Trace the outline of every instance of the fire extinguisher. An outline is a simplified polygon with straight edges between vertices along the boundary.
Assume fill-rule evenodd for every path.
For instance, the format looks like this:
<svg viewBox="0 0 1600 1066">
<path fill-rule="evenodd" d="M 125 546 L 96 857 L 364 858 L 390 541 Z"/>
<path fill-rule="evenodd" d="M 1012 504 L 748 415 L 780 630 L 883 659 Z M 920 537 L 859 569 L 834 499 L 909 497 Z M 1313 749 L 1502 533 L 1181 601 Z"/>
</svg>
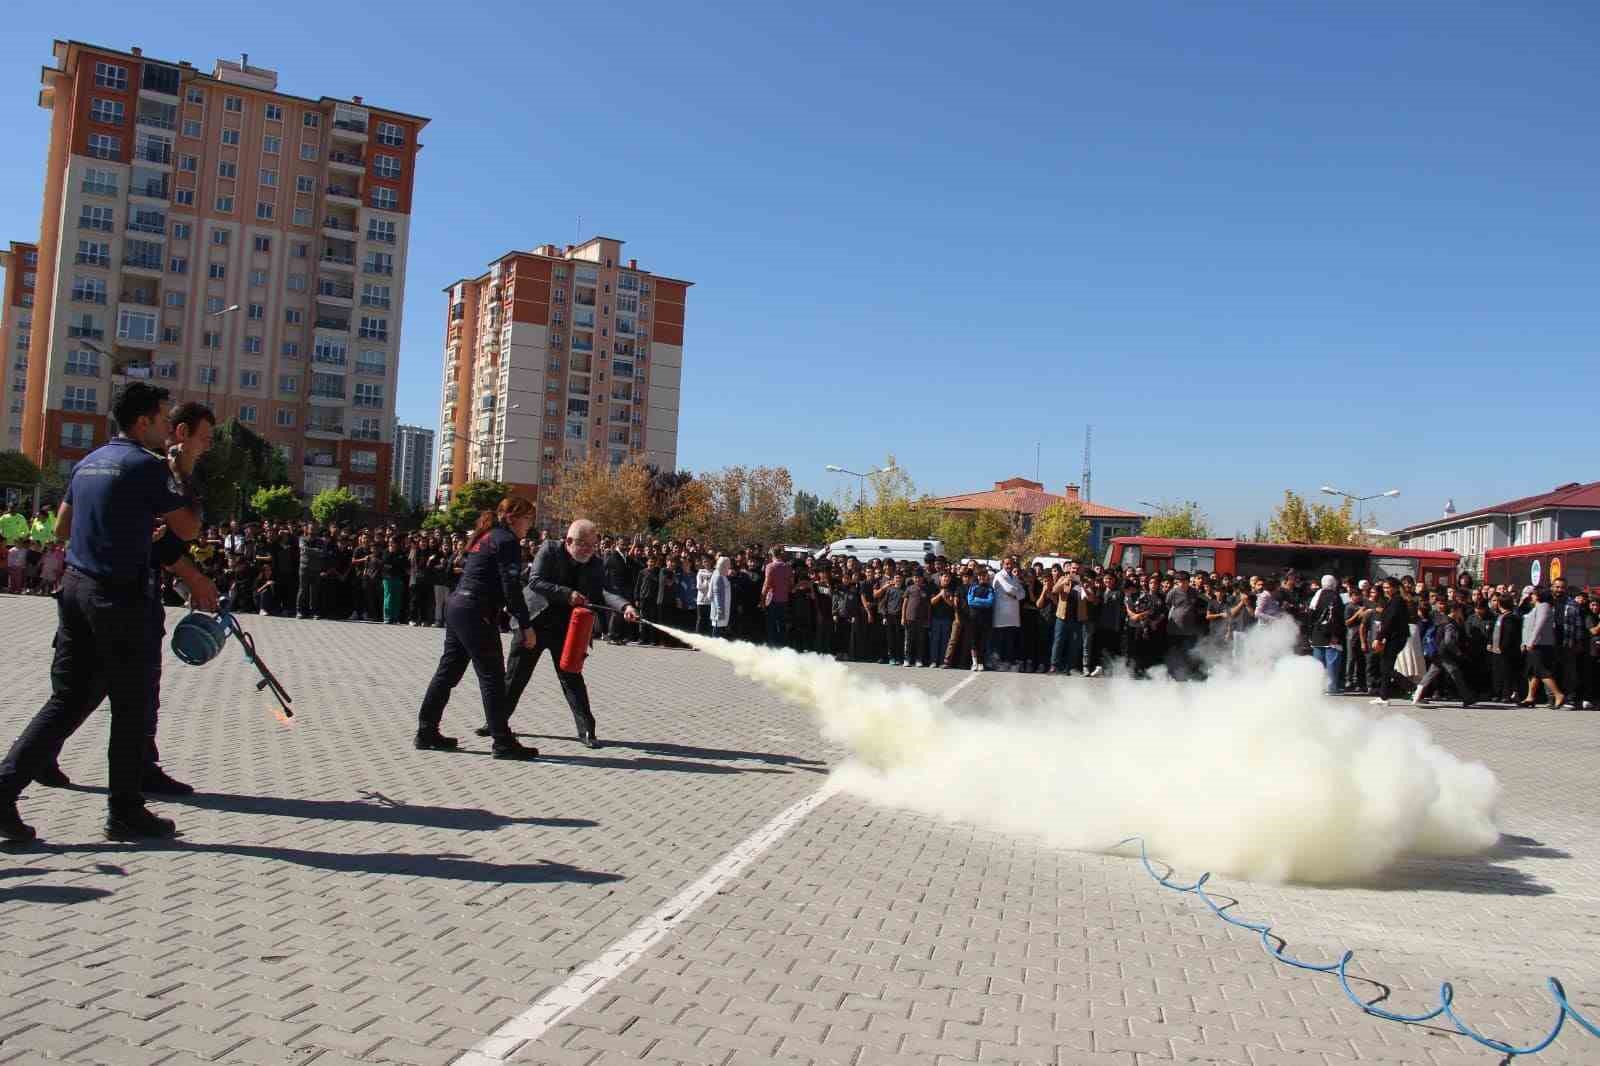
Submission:
<svg viewBox="0 0 1600 1066">
<path fill-rule="evenodd" d="M 595 613 L 586 607 L 573 607 L 567 633 L 558 664 L 561 671 L 569 673 L 581 673 L 589 651 L 595 619 Z"/>
</svg>

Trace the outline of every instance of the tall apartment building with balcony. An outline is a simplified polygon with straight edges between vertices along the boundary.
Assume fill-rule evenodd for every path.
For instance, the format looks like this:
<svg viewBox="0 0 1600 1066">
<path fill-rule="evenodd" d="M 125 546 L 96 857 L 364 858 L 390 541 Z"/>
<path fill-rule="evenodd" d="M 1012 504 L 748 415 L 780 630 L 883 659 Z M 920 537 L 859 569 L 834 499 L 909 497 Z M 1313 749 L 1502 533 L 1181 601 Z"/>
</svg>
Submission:
<svg viewBox="0 0 1600 1066">
<path fill-rule="evenodd" d="M 394 440 L 393 485 L 413 507 L 431 507 L 432 501 L 430 491 L 434 466 L 433 459 L 435 432 L 430 428 L 400 424 L 395 427 Z"/>
<path fill-rule="evenodd" d="M 447 288 L 447 331 L 440 419 L 439 496 L 477 477 L 500 480 L 532 498 L 557 483 L 566 464 L 599 458 L 615 464 L 634 459 L 669 470 L 676 467 L 686 299 L 690 282 L 655 275 L 621 259 L 622 241 L 599 236 L 579 245 L 543 245 L 530 252 L 510 252 L 490 264 L 488 272 Z M 565 517 L 540 514 L 542 523 Z"/>
<path fill-rule="evenodd" d="M 128 380 L 152 378 L 182 399 L 209 399 L 221 419 L 237 418 L 286 453 L 296 487 L 308 493 L 342 484 L 379 509 L 386 508 L 408 235 L 419 134 L 429 120 L 350 99 L 299 97 L 279 91 L 276 71 L 219 59 L 212 72 L 82 43 L 56 41 L 54 65 L 43 68 L 39 104 L 52 112 L 38 258 L 38 284 L 22 426 L 22 449 L 39 462 L 67 466 L 105 439 L 112 393 Z"/>
<path fill-rule="evenodd" d="M 0 451 L 21 451 L 22 418 L 27 379 L 34 299 L 37 277 L 38 251 L 34 244 L 13 241 L 7 250 L 0 250 L 0 267 L 4 272 L 4 298 L 0 305 Z"/>
</svg>

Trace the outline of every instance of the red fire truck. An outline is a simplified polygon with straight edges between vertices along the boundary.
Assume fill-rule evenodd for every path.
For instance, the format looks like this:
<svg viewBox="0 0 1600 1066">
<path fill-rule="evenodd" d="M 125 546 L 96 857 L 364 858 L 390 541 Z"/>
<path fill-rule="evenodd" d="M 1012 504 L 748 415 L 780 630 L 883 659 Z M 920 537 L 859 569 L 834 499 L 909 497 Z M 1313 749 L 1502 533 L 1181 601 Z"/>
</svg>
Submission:
<svg viewBox="0 0 1600 1066">
<path fill-rule="evenodd" d="M 1485 582 L 1492 585 L 1507 584 L 1520 588 L 1529 585 L 1548 584 L 1559 577 L 1565 578 L 1569 587 L 1600 590 L 1600 532 L 1586 532 L 1583 536 L 1555 541 L 1489 549 L 1484 555 Z"/>
<path fill-rule="evenodd" d="M 1291 569 L 1314 579 L 1328 573 L 1343 578 L 1378 580 L 1410 576 L 1424 586 L 1453 583 L 1460 559 L 1456 552 L 1378 547 L 1249 542 L 1230 539 L 1187 539 L 1133 536 L 1113 538 L 1104 559 L 1107 566 L 1142 568 L 1147 574 L 1179 570 L 1250 577 L 1276 578 Z"/>
</svg>

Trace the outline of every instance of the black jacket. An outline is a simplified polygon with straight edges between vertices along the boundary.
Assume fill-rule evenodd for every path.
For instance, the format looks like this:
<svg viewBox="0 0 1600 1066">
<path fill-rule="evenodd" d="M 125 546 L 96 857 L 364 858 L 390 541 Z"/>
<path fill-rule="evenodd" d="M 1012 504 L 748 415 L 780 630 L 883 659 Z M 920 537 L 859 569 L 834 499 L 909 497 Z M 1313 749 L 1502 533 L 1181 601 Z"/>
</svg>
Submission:
<svg viewBox="0 0 1600 1066">
<path fill-rule="evenodd" d="M 529 611 L 519 595 L 519 581 L 521 569 L 521 547 L 515 534 L 503 526 L 497 525 L 467 550 L 463 571 L 455 592 L 472 598 L 486 617 L 498 618 L 501 609 L 508 611 L 523 626 L 529 625 Z M 403 553 L 390 553 L 404 559 Z"/>
<path fill-rule="evenodd" d="M 551 540 L 541 546 L 530 568 L 523 599 L 534 628 L 550 647 L 559 647 L 569 624 L 572 610 L 570 597 L 575 590 L 593 604 L 610 607 L 619 611 L 630 605 L 630 601 L 607 585 L 605 565 L 597 555 L 581 564 L 570 555 L 563 541 Z"/>
<path fill-rule="evenodd" d="M 1410 636 L 1410 609 L 1403 596 L 1396 594 L 1384 606 L 1379 625 L 1378 639 L 1385 643 L 1385 650 L 1397 653 L 1403 649 Z"/>
<path fill-rule="evenodd" d="M 1309 619 L 1309 641 L 1314 646 L 1343 647 L 1345 634 L 1345 606 L 1338 590 L 1334 589 L 1319 589 Z"/>
</svg>

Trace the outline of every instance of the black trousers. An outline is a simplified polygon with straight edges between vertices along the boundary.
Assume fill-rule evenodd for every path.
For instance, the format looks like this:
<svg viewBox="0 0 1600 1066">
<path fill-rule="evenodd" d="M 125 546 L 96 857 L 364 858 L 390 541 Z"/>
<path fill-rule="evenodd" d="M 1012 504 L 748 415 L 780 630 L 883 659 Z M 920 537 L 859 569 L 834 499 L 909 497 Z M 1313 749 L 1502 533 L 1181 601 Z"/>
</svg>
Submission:
<svg viewBox="0 0 1600 1066">
<path fill-rule="evenodd" d="M 498 739 L 511 736 L 507 722 L 509 715 L 506 693 L 506 671 L 497 619 L 487 617 L 473 598 L 457 593 L 447 600 L 444 647 L 439 664 L 426 692 L 419 714 L 419 729 L 437 729 L 452 690 L 461 679 L 470 662 L 477 676 L 483 703 L 486 723 L 493 736 Z"/>
<path fill-rule="evenodd" d="M 157 741 L 162 673 L 162 661 L 165 633 L 165 609 L 157 602 L 152 605 L 150 630 L 146 662 L 148 682 L 147 696 L 148 704 L 145 726 L 144 762 L 147 768 L 154 768 L 159 764 L 160 756 Z"/>
<path fill-rule="evenodd" d="M 514 711 L 548 642 L 556 640 L 553 632 L 541 630 L 535 647 L 529 650 L 522 645 L 520 630 L 514 629 L 513 647 L 507 664 L 508 676 L 506 700 L 507 720 Z M 560 648 L 551 646 L 552 664 L 574 720 L 577 732 L 581 735 L 595 733 L 595 720 L 591 710 L 585 681 L 581 673 L 569 673 L 559 668 Z"/>
<path fill-rule="evenodd" d="M 313 617 L 318 616 L 320 605 L 320 575 L 314 573 L 302 572 L 299 576 L 296 609 L 298 614 Z"/>
<path fill-rule="evenodd" d="M 73 569 L 66 570 L 58 602 L 58 628 L 51 671 L 52 694 L 0 762 L 0 802 L 14 802 L 38 771 L 49 767 L 64 744 L 108 695 L 111 703 L 111 727 L 108 748 L 110 806 L 115 810 L 141 806 L 150 673 L 148 667 L 150 608 L 147 594 L 139 586 L 113 586 Z"/>
<path fill-rule="evenodd" d="M 1426 672 L 1417 691 L 1419 698 L 1425 698 L 1436 686 L 1440 678 L 1447 675 L 1464 703 L 1471 703 L 1474 699 L 1471 689 L 1458 663 L 1453 659 L 1439 657 Z"/>
<path fill-rule="evenodd" d="M 1379 698 L 1390 699 L 1393 693 L 1394 667 L 1399 656 L 1404 650 L 1405 642 L 1401 640 L 1388 640 L 1378 658 L 1378 677 L 1376 683 Z"/>
</svg>

